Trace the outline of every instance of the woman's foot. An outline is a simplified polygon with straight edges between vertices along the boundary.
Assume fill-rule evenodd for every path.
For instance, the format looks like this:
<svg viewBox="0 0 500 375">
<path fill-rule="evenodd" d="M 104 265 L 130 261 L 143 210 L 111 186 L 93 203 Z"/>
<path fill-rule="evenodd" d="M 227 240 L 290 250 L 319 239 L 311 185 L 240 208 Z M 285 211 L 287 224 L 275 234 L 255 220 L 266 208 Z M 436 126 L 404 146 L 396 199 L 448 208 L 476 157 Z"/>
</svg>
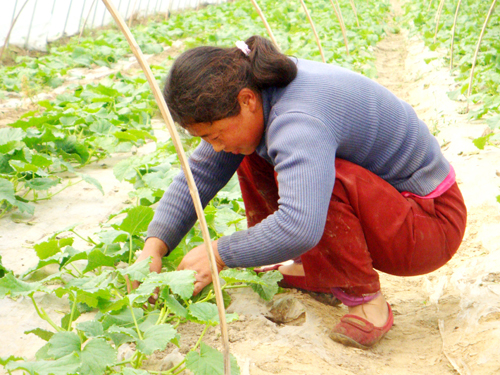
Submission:
<svg viewBox="0 0 500 375">
<path fill-rule="evenodd" d="M 376 298 L 364 304 L 348 308 L 349 314 L 361 317 L 371 323 L 376 327 L 381 327 L 385 325 L 389 317 L 389 312 L 388 305 L 383 295 L 380 293 Z"/>
<path fill-rule="evenodd" d="M 282 265 L 278 268 L 279 272 L 283 274 L 283 275 L 298 276 L 305 276 L 304 268 L 302 264 L 293 262 L 294 263 Z"/>
<path fill-rule="evenodd" d="M 379 342 L 391 328 L 393 324 L 393 317 L 392 310 L 381 293 L 372 300 L 364 304 L 352 307 L 349 307 L 349 313 L 342 317 L 340 322 L 335 326 L 330 334 L 331 339 L 344 345 L 365 349 L 369 348 Z"/>
</svg>

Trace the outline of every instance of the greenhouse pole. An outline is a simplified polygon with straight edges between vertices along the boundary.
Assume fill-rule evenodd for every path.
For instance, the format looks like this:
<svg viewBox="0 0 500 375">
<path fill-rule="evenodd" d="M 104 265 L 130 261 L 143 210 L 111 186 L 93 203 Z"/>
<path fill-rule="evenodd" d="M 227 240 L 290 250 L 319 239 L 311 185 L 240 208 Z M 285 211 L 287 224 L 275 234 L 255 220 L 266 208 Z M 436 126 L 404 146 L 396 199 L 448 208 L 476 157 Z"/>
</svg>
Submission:
<svg viewBox="0 0 500 375">
<path fill-rule="evenodd" d="M 66 19 L 64 25 L 62 36 L 64 37 L 64 36 L 66 29 L 68 20 L 72 5 L 73 0 L 71 0 L 69 5 Z"/>
<path fill-rule="evenodd" d="M 346 35 L 346 30 L 341 11 L 338 2 L 334 3 L 333 0 L 330 0 L 331 4 L 333 8 L 339 23 L 343 37 L 345 46 L 346 48 L 346 53 L 349 57 L 349 52 L 348 43 Z"/>
<path fill-rule="evenodd" d="M 81 13 L 79 21 L 79 23 L 80 25 L 81 21 L 83 18 L 85 10 L 85 8 L 87 0 L 84 0 Z M 82 30 L 83 28 L 83 23 L 82 25 Z M 85 19 L 84 22 L 86 22 Z"/>
<path fill-rule="evenodd" d="M 185 174 L 189 189 L 200 224 L 204 239 L 209 260 L 217 306 L 218 310 L 224 349 L 223 353 L 224 361 L 224 375 L 231 375 L 229 351 L 229 344 L 227 326 L 225 315 L 224 303 L 218 273 L 218 269 L 213 251 L 209 232 L 203 209 L 197 188 L 178 134 L 175 127 L 174 122 L 158 85 L 147 62 L 145 60 L 141 50 L 129 29 L 110 0 L 102 0 L 126 38 L 137 60 L 144 72 L 154 95 L 175 147 L 183 169 Z"/>
<path fill-rule="evenodd" d="M 29 1 L 30 0 L 26 0 L 22 7 L 21 8 L 18 13 L 13 20 L 10 27 L 5 39 L 4 43 L 0 51 L 0 60 L 1 62 L 2 58 L 5 48 L 7 48 L 8 43 L 10 38 L 10 35 L 15 24 L 16 23 L 19 16 L 26 5 Z"/>
<path fill-rule="evenodd" d="M 79 45 L 80 41 L 80 40 L 82 36 L 89 18 L 92 10 L 94 6 L 95 5 L 96 5 L 97 0 L 94 0 L 91 6 L 83 24 L 82 29 L 79 35 L 78 42 Z"/>
<path fill-rule="evenodd" d="M 451 35 L 452 33 L 451 38 L 450 57 L 450 70 L 454 69 L 453 68 L 453 57 L 454 45 L 454 41 L 456 29 L 456 25 L 458 17 L 459 11 L 461 5 L 461 1 L 463 0 L 459 0 L 457 4 L 454 20 Z"/>
<path fill-rule="evenodd" d="M 478 54 L 479 52 L 480 47 L 486 28 L 490 18 L 492 14 L 497 0 L 493 0 L 491 6 L 487 15 L 481 31 L 481 32 L 477 45 L 473 59 L 469 81 L 469 85 L 467 95 L 467 108 L 466 110 L 468 113 L 469 109 L 469 98 L 471 94 L 472 90 L 473 77 Z"/>
<path fill-rule="evenodd" d="M 439 4 L 437 12 L 435 18 L 435 24 L 436 22 L 435 28 L 435 32 L 433 41 L 434 45 L 436 43 L 439 25 L 441 15 L 444 5 L 445 0 L 441 0 Z"/>
<path fill-rule="evenodd" d="M 354 1 L 355 0 L 350 0 L 350 3 L 354 14 L 356 19 L 357 27 L 359 27 L 360 26 L 359 21 L 359 20 L 356 7 Z"/>
<path fill-rule="evenodd" d="M 17 6 L 18 4 L 18 0 L 16 0 L 14 7 L 13 14 L 12 13 L 11 25 L 14 21 L 14 19 L 16 15 Z"/>
<path fill-rule="evenodd" d="M 323 63 L 326 63 L 326 61 L 321 44 L 321 42 L 315 28 L 314 24 L 304 0 L 300 0 L 300 1 L 308 19 L 310 24 L 318 46 L 322 59 Z"/>
<path fill-rule="evenodd" d="M 259 6 L 256 1 L 257 0 L 251 0 L 260 17 L 263 22 L 268 33 L 271 39 L 275 46 L 279 49 L 279 46 L 269 25 L 265 16 L 261 10 Z"/>
<path fill-rule="evenodd" d="M 26 39 L 25 48 L 28 48 L 32 25 L 35 13 L 36 13 L 36 9 L 38 0 L 35 0 L 34 8 L 33 11 L 30 23 L 28 30 L 27 38 Z"/>
</svg>

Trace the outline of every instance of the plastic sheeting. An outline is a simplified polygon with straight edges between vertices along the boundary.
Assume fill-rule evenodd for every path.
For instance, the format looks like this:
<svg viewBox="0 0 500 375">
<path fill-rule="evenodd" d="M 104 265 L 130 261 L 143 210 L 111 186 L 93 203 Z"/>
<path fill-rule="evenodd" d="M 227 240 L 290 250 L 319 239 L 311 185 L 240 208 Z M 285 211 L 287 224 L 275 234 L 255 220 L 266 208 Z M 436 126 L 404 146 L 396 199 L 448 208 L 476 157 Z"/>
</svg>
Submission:
<svg viewBox="0 0 500 375">
<path fill-rule="evenodd" d="M 7 35 L 15 18 L 20 14 L 11 32 L 8 44 L 30 49 L 45 51 L 48 43 L 65 36 L 79 34 L 84 24 L 86 29 L 104 26 L 113 21 L 102 0 L 0 0 L 0 47 L 4 44 Z M 219 0 L 113 0 L 114 5 L 125 19 L 129 19 L 133 15 L 142 17 L 158 13 L 166 14 L 170 11 L 196 7 L 202 4 L 221 2 Z"/>
</svg>

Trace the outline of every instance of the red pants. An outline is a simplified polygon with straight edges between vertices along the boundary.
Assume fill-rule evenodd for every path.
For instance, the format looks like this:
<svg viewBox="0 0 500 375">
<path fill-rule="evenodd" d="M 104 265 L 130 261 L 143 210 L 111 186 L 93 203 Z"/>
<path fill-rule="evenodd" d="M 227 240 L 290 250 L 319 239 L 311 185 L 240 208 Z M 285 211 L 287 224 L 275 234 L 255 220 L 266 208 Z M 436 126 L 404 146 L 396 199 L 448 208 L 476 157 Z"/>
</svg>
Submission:
<svg viewBox="0 0 500 375">
<path fill-rule="evenodd" d="M 319 243 L 301 256 L 308 285 L 319 287 L 339 287 L 349 294 L 357 296 L 376 292 L 380 289 L 379 276 L 375 269 L 392 275 L 409 276 L 426 274 L 439 268 L 452 258 L 461 243 L 466 225 L 466 210 L 461 193 L 456 183 L 440 197 L 433 199 L 405 198 L 391 185 L 366 169 L 345 160 L 337 159 L 335 184 L 329 206 L 324 233 Z M 245 157 L 238 170 L 238 175 L 243 197 L 249 227 L 255 225 L 277 210 L 279 197 L 276 177 L 273 167 L 255 153 Z"/>
</svg>

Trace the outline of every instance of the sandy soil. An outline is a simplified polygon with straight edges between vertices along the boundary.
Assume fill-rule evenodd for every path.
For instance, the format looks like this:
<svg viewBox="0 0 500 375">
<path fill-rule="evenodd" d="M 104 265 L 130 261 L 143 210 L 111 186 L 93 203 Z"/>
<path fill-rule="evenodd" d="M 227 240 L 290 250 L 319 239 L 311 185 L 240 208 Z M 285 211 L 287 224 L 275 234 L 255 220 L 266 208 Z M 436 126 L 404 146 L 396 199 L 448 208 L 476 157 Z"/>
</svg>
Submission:
<svg viewBox="0 0 500 375">
<path fill-rule="evenodd" d="M 334 307 L 323 304 L 300 292 L 292 291 L 276 296 L 273 302 L 265 303 L 250 291 L 233 292 L 233 303 L 228 310 L 240 313 L 240 320 L 229 325 L 231 351 L 237 358 L 243 375 L 292 374 L 388 374 L 397 375 L 420 374 L 470 374 L 487 375 L 500 373 L 500 225 L 500 207 L 495 198 L 500 192 L 500 149 L 487 147 L 482 151 L 477 150 L 470 140 L 482 135 L 487 125 L 468 122 L 462 112 L 465 103 L 450 101 L 445 93 L 456 88 L 452 78 L 438 58 L 427 66 L 423 58 L 439 56 L 437 52 L 431 52 L 417 39 L 408 39 L 405 31 L 389 36 L 377 47 L 377 65 L 380 82 L 414 106 L 422 119 L 436 132 L 445 154 L 454 166 L 469 212 L 468 226 L 463 243 L 456 256 L 443 268 L 427 276 L 403 278 L 381 274 L 383 290 L 395 313 L 395 325 L 380 344 L 367 351 L 345 347 L 330 340 L 327 333 L 347 310 L 342 306 Z M 15 213 L 1 220 L 0 249 L 4 265 L 20 274 L 37 263 L 31 246 L 58 230 L 79 222 L 78 232 L 92 235 L 111 212 L 116 212 L 126 204 L 130 187 L 115 180 L 112 173 L 113 164 L 129 155 L 120 155 L 84 170 L 102 183 L 105 193 L 104 197 L 93 187 L 81 184 L 37 206 L 34 218 Z M 0 333 L 10 344 L 0 346 L 0 357 L 13 355 L 31 358 L 44 342 L 33 335 L 23 335 L 24 331 L 38 327 L 49 328 L 37 316 L 28 300 L 2 299 L 0 303 Z M 170 349 L 155 356 L 148 365 L 149 370 L 158 370 L 181 357 L 201 332 L 201 326 L 187 325 L 180 328 L 182 337 L 181 350 Z M 52 316 L 60 318 L 65 305 L 54 296 L 44 296 L 40 302 Z M 274 324 L 273 307 L 286 302 L 294 313 L 289 323 Z M 217 327 L 207 334 L 205 342 L 220 348 L 220 334 Z M 151 151 L 154 144 L 148 144 L 141 152 Z"/>
</svg>

